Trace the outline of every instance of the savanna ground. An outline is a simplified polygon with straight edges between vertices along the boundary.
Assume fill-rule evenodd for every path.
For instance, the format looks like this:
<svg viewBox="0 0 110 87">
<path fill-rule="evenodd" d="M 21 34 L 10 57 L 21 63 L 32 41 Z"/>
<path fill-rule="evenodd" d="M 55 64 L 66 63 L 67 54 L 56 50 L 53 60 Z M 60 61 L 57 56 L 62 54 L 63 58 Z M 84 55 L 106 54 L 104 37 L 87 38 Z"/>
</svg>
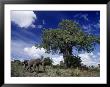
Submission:
<svg viewBox="0 0 110 87">
<path fill-rule="evenodd" d="M 54 66 L 50 67 L 52 66 L 47 66 L 45 71 L 44 71 L 42 66 L 40 66 L 40 69 L 38 73 L 37 69 L 36 67 L 36 72 L 30 72 L 23 67 L 23 65 L 16 62 L 11 62 L 11 76 L 14 77 L 99 77 L 100 76 L 100 72 L 99 68 L 91 68 L 93 69 L 89 68 L 88 70 L 82 70 L 78 68 L 61 68 L 61 67 L 57 65 L 58 66 Z"/>
</svg>

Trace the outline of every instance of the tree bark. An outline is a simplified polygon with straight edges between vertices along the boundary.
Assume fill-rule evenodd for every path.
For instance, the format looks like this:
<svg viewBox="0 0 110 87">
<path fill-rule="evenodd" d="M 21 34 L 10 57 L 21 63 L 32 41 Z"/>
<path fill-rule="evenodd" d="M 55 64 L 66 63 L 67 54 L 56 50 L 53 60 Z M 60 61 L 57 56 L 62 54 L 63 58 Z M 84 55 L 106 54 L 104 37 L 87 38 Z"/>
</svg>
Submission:
<svg viewBox="0 0 110 87">
<path fill-rule="evenodd" d="M 65 66 L 68 67 L 67 64 L 66 57 L 67 59 L 67 57 L 72 55 L 72 47 L 66 47 L 64 51 L 63 52 L 63 57 Z"/>
</svg>

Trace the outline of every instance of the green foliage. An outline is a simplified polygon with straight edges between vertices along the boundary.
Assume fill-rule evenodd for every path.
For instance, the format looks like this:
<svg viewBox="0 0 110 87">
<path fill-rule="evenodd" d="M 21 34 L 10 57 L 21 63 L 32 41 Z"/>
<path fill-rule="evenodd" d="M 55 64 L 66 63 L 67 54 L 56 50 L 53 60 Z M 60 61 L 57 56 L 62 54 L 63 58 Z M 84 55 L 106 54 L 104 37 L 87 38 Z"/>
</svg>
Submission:
<svg viewBox="0 0 110 87">
<path fill-rule="evenodd" d="M 45 58 L 44 57 L 44 61 L 45 65 L 52 65 L 52 61 L 53 62 L 49 57 Z"/>
<path fill-rule="evenodd" d="M 75 47 L 79 50 L 77 51 L 81 51 L 83 50 L 89 52 L 90 52 L 94 50 L 95 43 L 99 43 L 100 42 L 99 37 L 98 37 L 91 35 L 88 34 L 83 31 L 82 30 L 80 26 L 79 28 L 79 25 L 71 20 L 62 20 L 59 24 L 57 29 L 45 29 L 43 32 L 43 37 L 42 46 L 47 49 L 48 52 L 53 51 L 51 52 L 56 52 L 60 51 L 60 53 L 62 53 L 66 55 L 71 55 L 72 53 L 72 47 Z"/>
<path fill-rule="evenodd" d="M 22 77 L 24 72 L 23 68 L 22 67 L 21 62 L 17 60 L 16 62 L 16 60 L 13 62 L 11 62 L 11 76 L 16 77 Z"/>
<path fill-rule="evenodd" d="M 59 68 L 57 68 L 56 73 L 57 76 L 61 76 L 61 72 L 60 72 Z"/>
<path fill-rule="evenodd" d="M 73 56 L 69 55 L 65 57 L 65 61 L 66 67 L 74 67 L 74 68 L 82 66 L 81 65 L 81 58 L 77 56 Z"/>
</svg>

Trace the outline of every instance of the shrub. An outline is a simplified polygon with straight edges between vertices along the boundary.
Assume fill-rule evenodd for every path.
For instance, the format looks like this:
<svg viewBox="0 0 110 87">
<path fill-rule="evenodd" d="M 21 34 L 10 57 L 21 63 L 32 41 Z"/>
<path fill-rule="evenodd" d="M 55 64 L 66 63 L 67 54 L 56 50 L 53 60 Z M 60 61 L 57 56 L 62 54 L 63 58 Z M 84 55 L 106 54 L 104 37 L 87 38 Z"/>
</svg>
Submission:
<svg viewBox="0 0 110 87">
<path fill-rule="evenodd" d="M 68 55 L 67 57 L 66 55 L 65 62 L 67 68 L 74 67 L 75 68 L 81 66 L 81 58 L 78 56 L 74 56 Z"/>
</svg>

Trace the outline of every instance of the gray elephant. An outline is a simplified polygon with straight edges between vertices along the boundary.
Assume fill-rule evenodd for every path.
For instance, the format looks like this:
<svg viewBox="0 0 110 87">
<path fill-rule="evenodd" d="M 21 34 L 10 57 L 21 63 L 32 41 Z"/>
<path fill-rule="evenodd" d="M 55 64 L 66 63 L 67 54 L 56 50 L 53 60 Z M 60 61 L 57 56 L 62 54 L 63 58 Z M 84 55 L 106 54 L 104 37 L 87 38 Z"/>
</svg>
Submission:
<svg viewBox="0 0 110 87">
<path fill-rule="evenodd" d="M 49 66 L 52 65 L 52 61 L 48 58 L 38 58 L 36 59 L 30 59 L 29 61 L 25 60 L 24 61 L 23 63 L 25 67 L 25 69 L 30 71 L 31 73 L 32 69 L 34 72 L 37 66 L 37 68 L 39 73 L 39 68 L 41 64 L 43 67 L 44 72 L 47 65 Z"/>
<path fill-rule="evenodd" d="M 22 62 L 22 64 L 26 70 L 27 66 L 28 68 L 28 61 L 30 60 L 25 60 Z"/>
<path fill-rule="evenodd" d="M 28 62 L 27 70 L 32 71 L 32 68 L 34 72 L 37 66 L 38 70 L 39 72 L 39 66 L 42 65 L 42 60 L 40 59 L 30 59 Z"/>
</svg>

